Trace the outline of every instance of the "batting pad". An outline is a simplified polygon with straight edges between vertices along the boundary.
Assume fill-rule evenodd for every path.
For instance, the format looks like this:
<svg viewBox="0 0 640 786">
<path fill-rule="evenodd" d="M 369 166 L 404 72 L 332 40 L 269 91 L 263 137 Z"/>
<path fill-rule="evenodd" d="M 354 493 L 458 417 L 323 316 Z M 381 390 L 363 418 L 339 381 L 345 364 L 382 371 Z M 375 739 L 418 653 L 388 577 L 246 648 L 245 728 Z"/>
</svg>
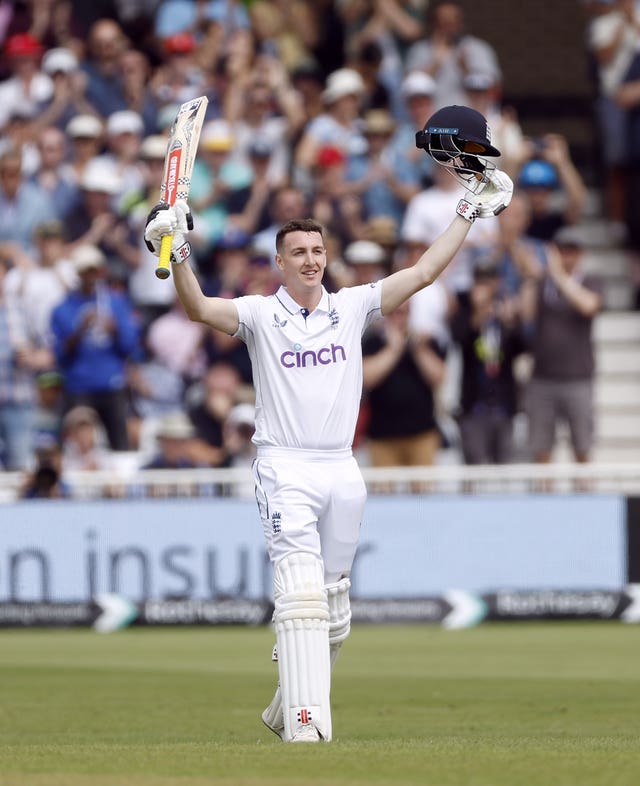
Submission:
<svg viewBox="0 0 640 786">
<path fill-rule="evenodd" d="M 310 725 L 314 725 L 325 741 L 331 740 L 329 632 L 329 608 L 323 578 L 322 560 L 310 553 L 296 552 L 282 559 L 274 568 L 275 625 L 278 653 L 278 663 L 284 720 L 283 741 L 292 741 L 297 733 Z"/>
<path fill-rule="evenodd" d="M 329 613 L 330 617 L 329 626 L 330 661 L 332 668 L 337 658 L 341 647 L 349 635 L 351 626 L 351 613 L 349 595 L 349 591 L 351 584 L 349 578 L 345 577 L 337 582 L 325 585 L 328 597 Z"/>
</svg>

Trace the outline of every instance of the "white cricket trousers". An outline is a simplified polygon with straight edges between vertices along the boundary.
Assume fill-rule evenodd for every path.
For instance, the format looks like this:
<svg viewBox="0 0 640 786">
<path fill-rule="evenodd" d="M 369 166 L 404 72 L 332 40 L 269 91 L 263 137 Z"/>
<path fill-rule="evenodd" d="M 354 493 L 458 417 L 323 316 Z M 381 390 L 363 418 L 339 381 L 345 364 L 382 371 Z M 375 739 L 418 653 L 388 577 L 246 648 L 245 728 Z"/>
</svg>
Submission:
<svg viewBox="0 0 640 786">
<path fill-rule="evenodd" d="M 324 562 L 325 582 L 331 583 L 350 573 L 358 542 L 366 498 L 366 487 L 357 463 L 350 450 L 325 452 L 271 448 L 259 448 L 253 467 L 257 501 L 271 563 L 275 565 L 288 554 L 302 551 L 315 554 Z"/>
</svg>

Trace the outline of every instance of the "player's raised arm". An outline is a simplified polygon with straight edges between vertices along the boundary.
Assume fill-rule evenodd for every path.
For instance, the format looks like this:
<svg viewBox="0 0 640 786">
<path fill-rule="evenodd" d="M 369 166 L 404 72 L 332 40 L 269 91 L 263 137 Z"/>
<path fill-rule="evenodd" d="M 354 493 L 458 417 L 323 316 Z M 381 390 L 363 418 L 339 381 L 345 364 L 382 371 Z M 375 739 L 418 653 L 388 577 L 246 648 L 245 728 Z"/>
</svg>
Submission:
<svg viewBox="0 0 640 786">
<path fill-rule="evenodd" d="M 463 243 L 474 219 L 498 215 L 509 204 L 513 191 L 513 184 L 510 178 L 487 160 L 487 156 L 500 156 L 500 152 L 491 145 L 490 131 L 486 119 L 479 112 L 464 106 L 451 106 L 440 109 L 427 122 L 424 129 L 416 133 L 416 146 L 422 149 L 449 172 L 467 191 L 457 205 L 456 215 L 449 226 L 412 267 L 397 272 L 383 280 L 381 305 L 383 314 L 389 313 L 417 291 L 429 285 L 442 273 Z"/>
<path fill-rule="evenodd" d="M 239 324 L 238 314 L 235 304 L 229 299 L 205 296 L 197 279 L 188 261 L 191 255 L 191 246 L 185 235 L 192 226 L 188 205 L 178 200 L 172 208 L 163 203 L 156 205 L 149 214 L 145 231 L 145 241 L 148 247 L 154 254 L 159 255 L 163 236 L 172 235 L 171 258 L 174 284 L 179 298 L 190 320 L 201 322 L 230 335 L 237 331 Z"/>
</svg>

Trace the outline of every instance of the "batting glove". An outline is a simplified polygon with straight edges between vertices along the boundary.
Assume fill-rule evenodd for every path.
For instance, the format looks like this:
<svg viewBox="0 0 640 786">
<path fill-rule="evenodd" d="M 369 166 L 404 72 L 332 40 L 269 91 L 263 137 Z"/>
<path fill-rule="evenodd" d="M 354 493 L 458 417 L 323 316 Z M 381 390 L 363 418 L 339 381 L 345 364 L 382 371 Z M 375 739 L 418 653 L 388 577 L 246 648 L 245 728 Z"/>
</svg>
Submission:
<svg viewBox="0 0 640 786">
<path fill-rule="evenodd" d="M 499 215 L 510 203 L 513 193 L 514 186 L 510 177 L 505 173 L 497 169 L 487 175 L 487 181 L 478 193 L 467 191 L 464 197 L 459 202 L 456 210 L 457 214 L 461 216 L 471 223 L 477 218 L 486 218 Z"/>
<path fill-rule="evenodd" d="M 505 173 L 495 168 L 488 176 L 488 180 L 485 186 L 476 198 L 478 209 L 478 217 L 485 218 L 499 215 L 509 204 L 513 196 L 514 185 L 510 177 Z"/>
<path fill-rule="evenodd" d="M 146 246 L 154 255 L 159 256 L 162 238 L 167 235 L 172 235 L 172 241 L 171 262 L 178 263 L 185 261 L 191 254 L 191 245 L 185 238 L 185 234 L 193 228 L 193 218 L 187 203 L 183 201 L 177 201 L 172 207 L 162 202 L 157 203 L 148 214 L 145 229 L 144 238 Z"/>
</svg>

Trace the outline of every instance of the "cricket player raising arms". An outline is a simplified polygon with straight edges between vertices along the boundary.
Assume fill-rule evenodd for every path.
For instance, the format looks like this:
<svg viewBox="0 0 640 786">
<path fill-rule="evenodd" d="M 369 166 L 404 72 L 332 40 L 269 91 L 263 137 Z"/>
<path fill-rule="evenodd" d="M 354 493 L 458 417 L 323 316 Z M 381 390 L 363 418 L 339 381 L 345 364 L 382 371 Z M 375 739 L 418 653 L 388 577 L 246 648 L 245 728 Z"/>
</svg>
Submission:
<svg viewBox="0 0 640 786">
<path fill-rule="evenodd" d="M 450 225 L 412 267 L 395 272 L 374 284 L 351 287 L 330 294 L 321 283 L 327 262 L 322 226 L 310 219 L 289 221 L 277 233 L 275 262 L 282 276 L 282 287 L 273 295 L 230 298 L 205 297 L 189 264 L 190 247 L 186 238 L 189 210 L 186 202 L 157 206 L 150 213 L 144 239 L 157 255 L 163 235 L 172 234 L 172 272 L 177 293 L 189 318 L 245 340 L 251 357 L 256 398 L 256 458 L 253 467 L 258 505 L 274 576 L 274 616 L 279 684 L 272 702 L 262 714 L 263 722 L 286 742 L 331 741 L 332 734 L 330 699 L 331 669 L 350 630 L 349 576 L 356 550 L 366 496 L 365 484 L 351 450 L 362 387 L 361 335 L 373 319 L 389 313 L 440 275 L 462 244 L 474 220 L 499 213 L 510 202 L 513 186 L 508 177 L 480 155 L 500 155 L 491 145 L 485 118 L 469 108 L 454 106 L 439 110 L 416 136 L 416 144 L 444 166 L 467 188 Z"/>
</svg>

